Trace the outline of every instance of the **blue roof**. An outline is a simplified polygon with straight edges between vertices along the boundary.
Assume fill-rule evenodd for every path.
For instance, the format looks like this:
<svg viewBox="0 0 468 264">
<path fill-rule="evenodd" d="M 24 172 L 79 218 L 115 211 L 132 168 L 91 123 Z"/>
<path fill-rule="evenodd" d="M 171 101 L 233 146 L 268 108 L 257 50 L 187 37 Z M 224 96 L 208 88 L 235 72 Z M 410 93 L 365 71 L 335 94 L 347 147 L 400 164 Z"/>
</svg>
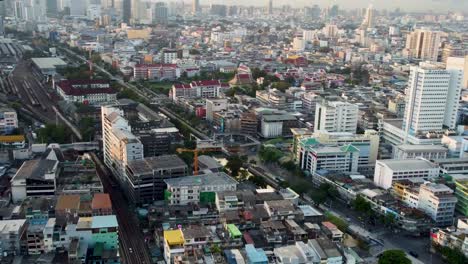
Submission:
<svg viewBox="0 0 468 264">
<path fill-rule="evenodd" d="M 107 215 L 105 216 L 93 216 L 92 219 L 92 228 L 100 228 L 117 227 L 118 225 L 117 219 L 115 215 Z"/>
<path fill-rule="evenodd" d="M 246 253 L 250 263 L 268 263 L 268 259 L 263 249 L 256 249 L 253 245 L 249 244 L 245 246 Z"/>
</svg>

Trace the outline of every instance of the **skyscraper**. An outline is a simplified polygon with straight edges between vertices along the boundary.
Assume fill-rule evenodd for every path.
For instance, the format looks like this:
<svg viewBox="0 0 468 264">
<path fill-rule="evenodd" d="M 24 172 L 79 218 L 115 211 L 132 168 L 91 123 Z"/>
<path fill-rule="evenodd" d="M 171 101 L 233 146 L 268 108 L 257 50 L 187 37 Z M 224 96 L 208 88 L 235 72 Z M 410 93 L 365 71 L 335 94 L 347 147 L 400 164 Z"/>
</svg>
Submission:
<svg viewBox="0 0 468 264">
<path fill-rule="evenodd" d="M 47 14 L 49 15 L 56 16 L 58 11 L 58 5 L 57 0 L 47 0 Z"/>
<path fill-rule="evenodd" d="M 196 15 L 197 14 L 199 13 L 200 9 L 200 5 L 199 0 L 193 0 L 192 5 L 192 14 Z"/>
<path fill-rule="evenodd" d="M 274 14 L 273 13 L 273 0 L 269 0 L 267 8 L 267 13 L 270 15 Z"/>
<path fill-rule="evenodd" d="M 404 52 L 410 58 L 425 60 L 433 61 L 437 61 L 439 49 L 441 32 L 422 29 L 418 29 L 413 32 L 409 33 L 406 40 L 406 46 Z"/>
<path fill-rule="evenodd" d="M 450 63 L 445 70 L 441 64 L 427 63 L 422 63 L 418 66 L 411 67 L 410 74 L 406 91 L 406 108 L 403 121 L 403 128 L 406 135 L 414 135 L 423 134 L 432 131 L 438 131 L 442 130 L 444 126 L 450 128 L 455 128 L 457 111 L 458 109 L 462 83 L 463 67 L 464 64 L 456 59 L 463 60 L 463 58 L 450 58 Z"/>
<path fill-rule="evenodd" d="M 132 21 L 139 21 L 141 18 L 140 10 L 141 0 L 131 0 L 131 15 Z"/>
<path fill-rule="evenodd" d="M 154 11 L 154 22 L 160 24 L 167 24 L 168 18 L 168 8 L 165 2 L 158 2 L 155 4 Z"/>
<path fill-rule="evenodd" d="M 363 29 L 367 29 L 375 27 L 374 26 L 374 10 L 372 5 L 370 5 L 367 9 L 365 15 L 365 17 L 361 26 Z"/>
<path fill-rule="evenodd" d="M 123 0 L 123 4 L 122 17 L 123 22 L 128 23 L 129 23 L 131 18 L 132 18 L 132 7 L 133 1 L 138 1 L 136 0 Z"/>
</svg>

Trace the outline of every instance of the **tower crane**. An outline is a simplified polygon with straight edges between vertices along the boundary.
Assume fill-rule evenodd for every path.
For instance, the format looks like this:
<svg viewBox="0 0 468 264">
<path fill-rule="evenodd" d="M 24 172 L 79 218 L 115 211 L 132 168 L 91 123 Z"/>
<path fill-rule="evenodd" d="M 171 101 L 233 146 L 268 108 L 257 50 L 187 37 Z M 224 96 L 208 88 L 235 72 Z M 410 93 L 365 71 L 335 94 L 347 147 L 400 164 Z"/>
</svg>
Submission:
<svg viewBox="0 0 468 264">
<path fill-rule="evenodd" d="M 213 151 L 219 151 L 222 149 L 218 147 L 219 148 L 210 148 L 194 149 L 178 148 L 176 149 L 177 153 L 185 153 L 183 152 L 193 153 L 194 155 L 194 160 L 193 165 L 194 171 L 194 175 L 198 175 L 199 171 L 198 158 L 198 154 L 201 153 Z"/>
</svg>

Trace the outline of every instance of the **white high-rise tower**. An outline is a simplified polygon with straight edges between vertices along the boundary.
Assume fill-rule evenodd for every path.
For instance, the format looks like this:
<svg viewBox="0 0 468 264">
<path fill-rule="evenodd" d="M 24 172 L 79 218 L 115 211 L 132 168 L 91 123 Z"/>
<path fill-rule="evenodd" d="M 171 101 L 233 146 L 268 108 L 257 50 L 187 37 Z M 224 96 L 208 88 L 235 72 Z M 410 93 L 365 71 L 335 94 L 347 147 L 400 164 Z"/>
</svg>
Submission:
<svg viewBox="0 0 468 264">
<path fill-rule="evenodd" d="M 406 91 L 406 107 L 403 126 L 406 135 L 413 135 L 422 134 L 433 131 L 441 131 L 444 127 L 451 128 L 455 128 L 456 122 L 456 117 L 459 104 L 462 83 L 463 69 L 459 67 L 460 63 L 454 58 L 450 58 L 450 65 L 447 65 L 447 69 L 441 68 L 442 64 L 426 63 L 421 63 L 420 66 L 411 67 L 407 90 Z"/>
</svg>

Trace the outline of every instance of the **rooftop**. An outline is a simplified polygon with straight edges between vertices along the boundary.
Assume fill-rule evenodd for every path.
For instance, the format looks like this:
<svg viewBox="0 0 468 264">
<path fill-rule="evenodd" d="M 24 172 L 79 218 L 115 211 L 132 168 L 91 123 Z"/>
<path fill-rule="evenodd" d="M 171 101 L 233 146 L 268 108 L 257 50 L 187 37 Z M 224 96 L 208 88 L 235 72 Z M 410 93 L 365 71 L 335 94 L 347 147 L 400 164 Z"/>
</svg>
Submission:
<svg viewBox="0 0 468 264">
<path fill-rule="evenodd" d="M 421 170 L 425 170 L 438 168 L 439 167 L 435 165 L 427 160 L 422 159 L 408 160 L 397 160 L 391 159 L 389 160 L 378 160 L 378 163 L 380 163 L 395 171 L 402 171 L 409 170 L 407 171 Z"/>
<path fill-rule="evenodd" d="M 112 205 L 109 194 L 105 193 L 95 193 L 92 202 L 92 209 L 105 209 L 112 208 Z"/>
<path fill-rule="evenodd" d="M 183 232 L 179 229 L 175 229 L 177 230 L 170 230 L 164 231 L 164 238 L 170 246 L 171 245 L 182 245 L 185 241 Z"/>
<path fill-rule="evenodd" d="M 156 170 L 187 167 L 184 161 L 176 155 L 163 155 L 161 156 L 144 158 L 143 160 L 138 160 L 130 161 L 128 165 L 131 171 L 135 174 L 140 174 L 151 173 Z"/>
<path fill-rule="evenodd" d="M 0 221 L 0 233 L 6 234 L 12 232 L 18 232 L 25 223 L 27 221 L 24 219 L 20 219 L 16 220 L 4 220 Z"/>
<path fill-rule="evenodd" d="M 68 64 L 66 62 L 59 58 L 55 57 L 49 57 L 47 58 L 33 58 L 31 59 L 39 68 L 43 69 L 47 69 L 54 68 L 58 66 L 60 67 L 60 66 L 64 67 Z"/>
<path fill-rule="evenodd" d="M 44 180 L 45 174 L 53 172 L 57 165 L 58 165 L 58 161 L 50 160 L 37 159 L 33 160 L 25 161 L 15 175 L 12 180 L 29 179 L 35 179 Z"/>
<path fill-rule="evenodd" d="M 168 179 L 164 180 L 168 186 L 191 186 L 214 185 L 220 185 L 237 184 L 237 181 L 223 172 L 216 172 L 218 173 L 213 173 L 195 176 L 189 176 L 177 178 Z"/>
<path fill-rule="evenodd" d="M 64 210 L 71 209 L 78 210 L 80 206 L 80 196 L 78 195 L 60 195 L 57 202 L 55 209 L 58 210 Z"/>
<path fill-rule="evenodd" d="M 118 227 L 118 224 L 117 219 L 115 215 L 107 215 L 105 216 L 93 216 L 92 219 L 92 224 L 91 228 L 97 228 L 95 229 L 103 228 L 114 227 Z"/>
<path fill-rule="evenodd" d="M 443 146 L 439 145 L 418 145 L 406 144 L 402 144 L 395 147 L 403 151 L 408 152 L 430 151 L 433 152 L 446 152 L 449 150 Z"/>
</svg>

